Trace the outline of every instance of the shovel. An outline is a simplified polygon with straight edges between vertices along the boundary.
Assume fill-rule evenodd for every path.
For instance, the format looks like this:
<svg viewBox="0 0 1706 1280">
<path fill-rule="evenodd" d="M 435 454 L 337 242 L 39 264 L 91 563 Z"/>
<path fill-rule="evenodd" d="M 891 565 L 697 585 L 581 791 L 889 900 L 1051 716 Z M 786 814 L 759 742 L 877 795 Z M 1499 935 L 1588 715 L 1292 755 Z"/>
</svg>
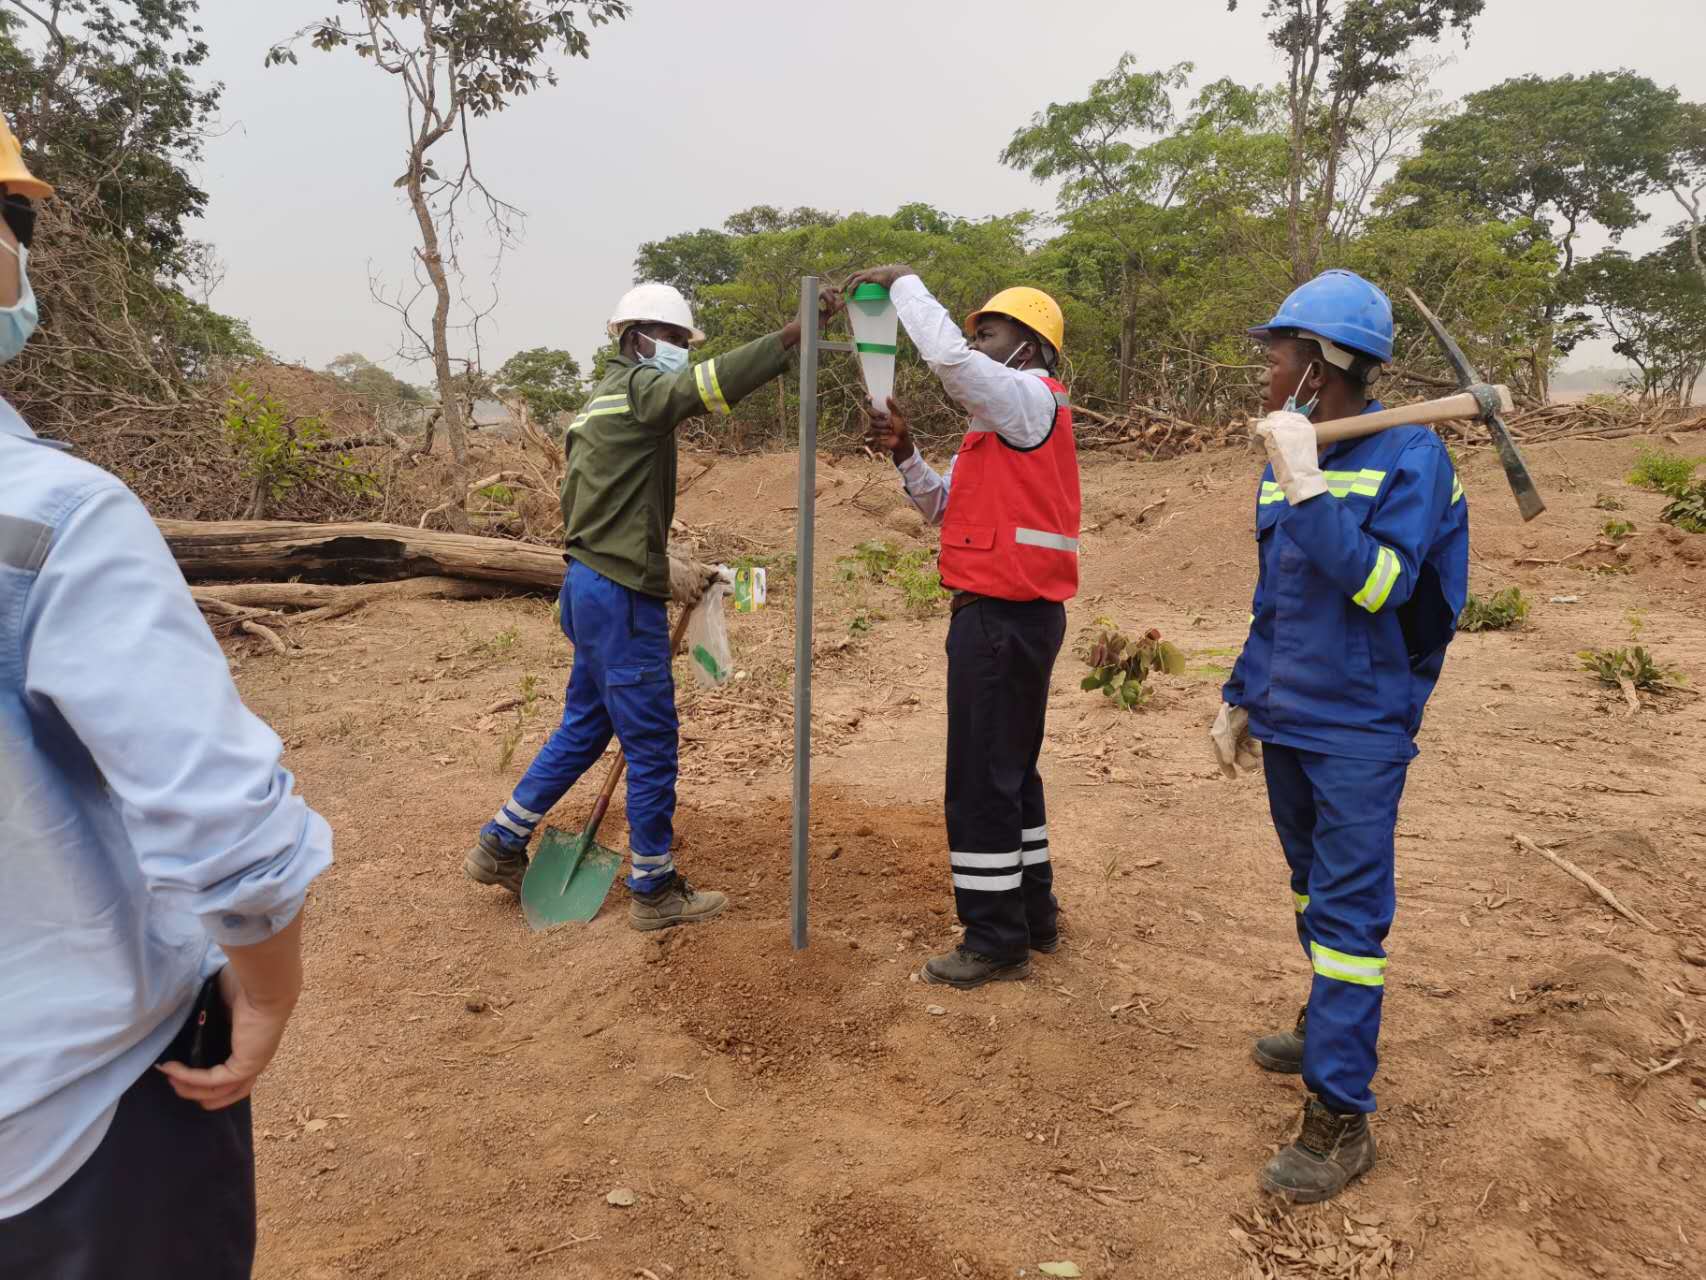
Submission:
<svg viewBox="0 0 1706 1280">
<path fill-rule="evenodd" d="M 520 898 L 526 922 L 534 932 L 569 922 L 588 922 L 597 915 L 623 863 L 623 854 L 596 843 L 596 836 L 627 763 L 621 743 L 584 829 L 574 838 L 557 828 L 548 826 L 524 877 Z M 692 609 L 683 608 L 670 637 L 671 659 L 679 648 Z"/>
</svg>

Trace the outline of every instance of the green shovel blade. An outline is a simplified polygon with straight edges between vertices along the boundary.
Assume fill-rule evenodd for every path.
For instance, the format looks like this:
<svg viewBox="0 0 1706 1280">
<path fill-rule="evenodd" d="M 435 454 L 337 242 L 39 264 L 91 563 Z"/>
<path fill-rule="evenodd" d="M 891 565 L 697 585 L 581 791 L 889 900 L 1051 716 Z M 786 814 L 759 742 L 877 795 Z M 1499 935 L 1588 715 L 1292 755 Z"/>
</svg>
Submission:
<svg viewBox="0 0 1706 1280">
<path fill-rule="evenodd" d="M 622 866 L 622 855 L 596 843 L 585 844 L 583 836 L 548 827 L 523 879 L 521 905 L 530 928 L 536 932 L 569 922 L 588 922 L 596 916 Z"/>
</svg>

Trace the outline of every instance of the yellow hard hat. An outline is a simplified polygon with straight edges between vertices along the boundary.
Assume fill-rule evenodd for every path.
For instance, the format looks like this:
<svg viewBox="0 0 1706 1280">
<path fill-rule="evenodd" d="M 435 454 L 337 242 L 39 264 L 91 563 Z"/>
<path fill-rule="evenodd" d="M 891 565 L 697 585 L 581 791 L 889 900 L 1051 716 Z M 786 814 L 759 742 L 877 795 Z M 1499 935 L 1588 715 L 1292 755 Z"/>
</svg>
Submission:
<svg viewBox="0 0 1706 1280">
<path fill-rule="evenodd" d="M 985 306 L 967 317 L 965 329 L 969 335 L 975 331 L 977 321 L 982 315 L 992 313 L 1006 316 L 1030 328 L 1050 343 L 1058 354 L 1063 348 L 1064 324 L 1061 308 L 1051 296 L 1038 289 L 1020 286 L 1004 289 L 989 299 Z"/>
<path fill-rule="evenodd" d="M 10 192 L 31 199 L 44 199 L 53 195 L 53 187 L 35 178 L 29 171 L 23 159 L 21 146 L 4 117 L 0 115 L 0 184 L 4 184 Z"/>
</svg>

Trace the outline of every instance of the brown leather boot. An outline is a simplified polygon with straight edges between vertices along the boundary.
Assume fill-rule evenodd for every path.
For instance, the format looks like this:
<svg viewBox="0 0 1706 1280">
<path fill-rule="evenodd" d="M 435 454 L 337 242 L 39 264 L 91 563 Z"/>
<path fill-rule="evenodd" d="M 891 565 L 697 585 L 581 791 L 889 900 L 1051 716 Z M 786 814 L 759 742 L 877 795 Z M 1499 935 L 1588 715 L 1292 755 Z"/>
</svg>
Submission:
<svg viewBox="0 0 1706 1280">
<path fill-rule="evenodd" d="M 1259 1175 L 1260 1189 L 1295 1203 L 1315 1203 L 1331 1199 L 1375 1165 L 1376 1149 L 1366 1113 L 1338 1114 L 1313 1097 L 1305 1103 L 1302 1129 L 1297 1139 L 1270 1159 Z"/>
<path fill-rule="evenodd" d="M 962 945 L 949 952 L 929 957 L 921 971 L 922 980 L 926 983 L 951 986 L 960 989 L 972 989 L 993 981 L 1019 980 L 1029 976 L 1029 956 L 1013 961 L 999 960 L 970 950 Z"/>
<path fill-rule="evenodd" d="M 1307 1005 L 1300 1010 L 1294 1029 L 1257 1038 L 1253 1047 L 1253 1060 L 1266 1071 L 1290 1074 L 1301 1074 L 1306 1027 Z"/>
<path fill-rule="evenodd" d="M 715 891 L 697 891 L 679 874 L 666 888 L 650 896 L 631 892 L 629 913 L 631 927 L 640 931 L 655 931 L 682 924 L 702 922 L 720 915 L 727 905 L 726 895 Z"/>
</svg>

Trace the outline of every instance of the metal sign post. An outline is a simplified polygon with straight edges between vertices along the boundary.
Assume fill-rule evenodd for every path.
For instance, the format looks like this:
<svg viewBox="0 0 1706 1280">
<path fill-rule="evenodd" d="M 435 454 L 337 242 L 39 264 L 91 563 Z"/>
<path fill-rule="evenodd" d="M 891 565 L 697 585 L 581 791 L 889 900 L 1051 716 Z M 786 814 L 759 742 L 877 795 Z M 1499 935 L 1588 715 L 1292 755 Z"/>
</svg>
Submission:
<svg viewBox="0 0 1706 1280">
<path fill-rule="evenodd" d="M 791 940 L 795 951 L 808 946 L 811 711 L 811 677 L 813 638 L 813 566 L 815 520 L 818 356 L 823 351 L 852 352 L 852 343 L 822 341 L 818 334 L 819 282 L 816 276 L 802 277 L 799 310 L 800 342 L 800 407 L 796 558 L 796 636 L 793 690 L 794 737 L 791 894 Z"/>
</svg>

